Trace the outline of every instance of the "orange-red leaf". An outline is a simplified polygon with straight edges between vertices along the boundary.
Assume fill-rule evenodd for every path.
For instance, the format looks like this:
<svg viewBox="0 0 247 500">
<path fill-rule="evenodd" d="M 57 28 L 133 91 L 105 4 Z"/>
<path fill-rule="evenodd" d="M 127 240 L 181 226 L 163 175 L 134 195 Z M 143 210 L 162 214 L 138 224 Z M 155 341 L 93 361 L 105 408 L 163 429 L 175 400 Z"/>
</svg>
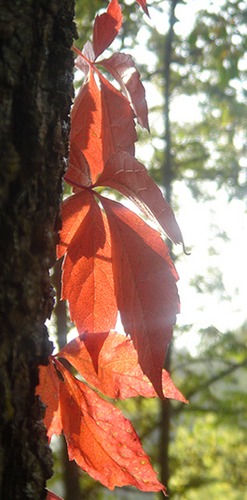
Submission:
<svg viewBox="0 0 247 500">
<path fill-rule="evenodd" d="M 90 63 L 94 61 L 95 57 L 95 56 L 92 44 L 90 41 L 87 41 L 83 48 L 81 52 L 76 48 L 78 47 L 73 46 L 74 51 L 78 54 L 76 59 L 75 60 L 75 67 L 82 71 L 85 75 L 86 76 L 87 76 L 90 69 Z"/>
<path fill-rule="evenodd" d="M 109 397 L 116 399 L 124 399 L 141 395 L 145 397 L 155 397 L 157 395 L 149 379 L 144 375 L 138 362 L 137 353 L 131 340 L 122 335 L 112 331 L 107 336 L 105 333 L 89 334 L 85 334 L 76 338 L 66 345 L 58 354 L 59 357 L 63 357 L 72 364 L 84 379 L 98 390 Z M 164 397 L 186 402 L 186 400 L 174 385 L 167 371 L 163 370 L 162 380 Z M 102 347 L 98 350 L 99 342 Z M 88 354 L 89 350 L 93 360 Z M 96 374 L 95 365 L 97 366 L 97 372 Z"/>
<path fill-rule="evenodd" d="M 146 168 L 132 156 L 125 152 L 119 152 L 112 156 L 108 161 L 102 173 L 98 179 L 96 185 L 101 186 L 107 186 L 115 189 L 131 199 L 149 218 L 154 216 L 169 238 L 176 244 L 183 242 L 182 234 L 174 216 L 173 212 L 163 196 L 160 190 L 148 174 Z"/>
<path fill-rule="evenodd" d="M 125 332 L 130 334 L 138 354 L 138 360 L 144 373 L 148 376 L 158 394 L 163 398 L 162 383 L 162 371 L 167 347 L 170 341 L 172 333 L 172 327 L 175 323 L 176 315 L 179 310 L 179 301 L 176 284 L 177 275 L 166 245 L 162 240 L 158 232 L 149 227 L 143 220 L 120 204 L 101 197 L 101 201 L 105 209 L 110 225 L 112 248 L 112 259 L 116 298 Z"/>
<path fill-rule="evenodd" d="M 80 227 L 83 220 L 89 211 L 91 203 L 92 195 L 89 191 L 85 190 L 82 190 L 74 195 L 69 197 L 62 203 L 61 212 L 62 223 L 62 227 L 59 234 L 60 238 L 60 241 L 57 247 L 57 258 L 61 257 L 66 253 L 69 246 L 75 235 Z"/>
<path fill-rule="evenodd" d="M 72 156 L 76 150 L 77 160 L 76 164 L 79 168 L 78 157 L 78 150 L 82 152 L 87 161 L 88 165 L 82 161 L 81 168 L 86 179 L 89 178 L 88 164 L 90 168 L 90 177 L 94 183 L 99 175 L 102 171 L 105 164 L 111 155 L 117 151 L 126 151 L 133 155 L 134 153 L 134 143 L 137 139 L 134 120 L 134 114 L 127 98 L 125 97 L 100 74 L 100 83 L 97 85 L 93 73 L 91 70 L 88 82 L 82 87 L 75 101 L 72 111 L 71 142 Z M 73 155 L 70 160 L 73 161 Z"/>
<path fill-rule="evenodd" d="M 62 429 L 59 395 L 60 381 L 57 374 L 54 363 L 51 360 L 48 366 L 39 366 L 39 384 L 36 388 L 36 394 L 38 394 L 43 402 L 47 406 L 44 420 L 45 427 L 46 425 L 48 439 L 50 440 L 53 434 L 61 435 Z"/>
<path fill-rule="evenodd" d="M 115 326 L 117 311 L 114 289 L 111 256 L 110 237 L 107 219 L 105 215 L 100 209 L 92 193 L 88 192 L 83 197 L 81 193 L 73 194 L 71 202 L 67 201 L 66 208 L 74 207 L 74 215 L 70 213 L 71 217 L 65 220 L 65 225 L 61 232 L 61 242 L 60 247 L 70 239 L 63 265 L 62 282 L 62 298 L 68 300 L 71 319 L 75 324 L 79 333 L 86 331 L 94 332 L 111 329 Z M 85 196 L 89 205 L 89 209 L 83 205 Z M 72 218 L 73 226 L 69 225 Z M 76 201 L 72 201 L 76 196 Z"/>
<path fill-rule="evenodd" d="M 131 55 L 119 53 L 114 53 L 110 58 L 102 60 L 99 64 L 104 66 L 119 83 L 124 93 L 131 103 L 139 124 L 143 127 L 149 130 L 148 119 L 148 112 L 144 87 L 140 79 L 140 75 L 136 68 Z"/>
<path fill-rule="evenodd" d="M 110 45 L 115 38 L 119 31 L 121 27 L 122 23 L 122 14 L 120 6 L 117 0 L 111 0 L 106 12 L 99 16 L 96 16 L 93 29 L 93 47 L 95 55 L 95 59 Z"/>
<path fill-rule="evenodd" d="M 101 95 L 102 103 L 102 142 L 104 165 L 111 155 L 118 151 L 126 151 L 133 155 L 134 155 L 134 143 L 137 139 L 134 120 L 134 114 L 129 103 L 128 99 L 117 90 L 100 74 Z"/>
<path fill-rule="evenodd" d="M 56 493 L 49 491 L 51 490 L 47 490 L 47 493 L 46 500 L 64 500 L 59 496 L 55 494 Z"/>
<path fill-rule="evenodd" d="M 120 410 L 104 400 L 95 392 L 71 375 L 61 364 L 57 362 L 59 370 L 62 374 L 64 381 L 60 383 L 60 397 L 63 431 L 67 442 L 69 459 L 76 461 L 80 467 L 101 483 L 110 489 L 117 486 L 132 485 L 143 491 L 164 491 L 163 485 L 159 482 L 147 456 L 142 447 L 139 439 L 131 424 L 122 414 Z"/>
<path fill-rule="evenodd" d="M 75 142 L 77 149 L 82 151 L 89 165 L 92 182 L 95 182 L 98 176 L 103 169 L 104 164 L 103 157 L 102 134 L 102 113 L 101 92 L 96 82 L 92 71 L 90 71 L 88 80 L 81 88 L 75 100 L 71 114 L 71 129 L 70 140 L 72 149 Z M 81 165 L 82 170 L 84 170 L 84 165 Z M 88 175 L 87 170 L 84 174 Z"/>
<path fill-rule="evenodd" d="M 74 192 L 78 192 L 78 190 L 82 191 L 82 187 L 90 187 L 92 183 L 91 178 L 90 169 L 87 161 L 83 153 L 79 148 L 76 143 L 72 142 L 70 146 L 69 167 L 66 173 L 65 179 L 67 183 L 72 184 Z"/>
<path fill-rule="evenodd" d="M 143 11 L 149 16 L 148 8 L 146 2 L 146 0 L 136 0 L 138 4 L 142 7 Z"/>
</svg>

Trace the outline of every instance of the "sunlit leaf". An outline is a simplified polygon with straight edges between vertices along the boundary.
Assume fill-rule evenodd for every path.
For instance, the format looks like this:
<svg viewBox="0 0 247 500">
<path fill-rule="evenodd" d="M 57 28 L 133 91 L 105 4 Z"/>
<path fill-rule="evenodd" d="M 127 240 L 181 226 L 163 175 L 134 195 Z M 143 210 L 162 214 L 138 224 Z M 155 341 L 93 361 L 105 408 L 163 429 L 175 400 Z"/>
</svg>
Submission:
<svg viewBox="0 0 247 500">
<path fill-rule="evenodd" d="M 114 155 L 112 155 L 105 166 L 104 170 L 98 179 L 96 185 L 108 186 L 117 190 L 134 201 L 137 205 L 149 218 L 154 216 L 169 238 L 175 243 L 183 243 L 182 234 L 174 216 L 173 212 L 163 196 L 160 190 L 148 174 L 146 168 L 132 156 L 125 152 L 121 152 Z"/>
<path fill-rule="evenodd" d="M 71 319 L 75 324 L 79 333 L 87 330 L 91 332 L 106 330 L 115 326 L 117 314 L 117 310 L 114 289 L 111 255 L 110 237 L 107 219 L 96 202 L 92 193 L 88 192 L 84 197 L 79 193 L 72 196 L 71 202 L 67 201 L 66 208 L 70 208 L 70 217 L 65 218 L 65 226 L 62 230 L 60 247 L 67 244 L 69 238 L 70 238 L 62 268 L 62 298 L 68 300 Z M 82 205 L 85 196 L 89 206 Z M 71 213 L 71 207 L 75 210 L 74 214 Z M 76 197 L 76 203 L 72 200 Z M 83 210 L 86 215 L 83 217 Z M 73 225 L 69 224 L 72 220 Z"/>
<path fill-rule="evenodd" d="M 131 55 L 119 53 L 114 53 L 110 58 L 101 60 L 99 64 L 104 66 L 119 83 L 124 93 L 131 103 L 139 124 L 143 127 L 149 130 L 148 119 L 148 112 L 144 87 L 140 79 L 140 75 L 136 68 Z"/>
<path fill-rule="evenodd" d="M 46 426 L 48 439 L 50 440 L 53 434 L 61 435 L 62 430 L 62 426 L 60 408 L 60 381 L 54 362 L 50 358 L 50 363 L 46 366 L 39 366 L 39 384 L 36 388 L 36 392 L 40 397 L 43 403 L 45 403 L 46 407 L 44 422 L 45 426 Z"/>
<path fill-rule="evenodd" d="M 131 424 L 123 415 L 120 410 L 101 398 L 97 393 L 75 378 L 59 363 L 57 364 L 65 382 L 60 382 L 60 398 L 63 429 L 68 448 L 68 453 L 70 460 L 75 460 L 81 468 L 110 489 L 114 489 L 117 486 L 132 485 L 143 491 L 164 491 L 163 485 L 159 482 L 147 456 L 142 447 L 139 439 Z"/>
<path fill-rule="evenodd" d="M 96 16 L 93 29 L 93 47 L 96 58 L 112 43 L 119 31 L 121 27 L 122 23 L 122 14 L 120 6 L 117 0 L 111 0 L 106 13 L 104 13 L 100 16 Z"/>
<path fill-rule="evenodd" d="M 71 363 L 82 376 L 93 386 L 98 390 L 109 397 L 114 398 L 124 399 L 141 395 L 145 397 L 155 397 L 157 395 L 149 379 L 144 375 L 138 362 L 138 358 L 137 353 L 130 338 L 127 338 L 121 334 L 112 331 L 108 333 L 86 334 L 76 338 L 66 345 L 57 355 L 64 358 Z M 162 375 L 162 384 L 164 396 L 186 402 L 186 400 L 174 385 L 167 371 L 163 370 Z"/>
<path fill-rule="evenodd" d="M 148 226 L 143 220 L 120 204 L 101 197 L 101 201 L 106 211 L 110 226 L 112 246 L 112 259 L 116 298 L 125 332 L 130 335 L 138 354 L 138 360 L 143 371 L 151 381 L 158 395 L 163 397 L 162 384 L 162 370 L 168 345 L 171 339 L 172 329 L 176 319 L 176 315 L 179 311 L 179 301 L 176 284 L 177 275 L 166 245 L 161 239 L 159 233 Z"/>
</svg>

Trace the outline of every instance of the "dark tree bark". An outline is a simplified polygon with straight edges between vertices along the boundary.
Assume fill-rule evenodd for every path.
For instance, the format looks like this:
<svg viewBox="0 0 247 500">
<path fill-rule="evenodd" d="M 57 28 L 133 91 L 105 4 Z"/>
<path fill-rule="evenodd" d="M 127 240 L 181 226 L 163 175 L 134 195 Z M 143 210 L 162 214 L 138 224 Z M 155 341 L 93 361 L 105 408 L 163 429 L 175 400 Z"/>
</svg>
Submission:
<svg viewBox="0 0 247 500">
<path fill-rule="evenodd" d="M 38 364 L 47 364 L 48 356 L 52 351 L 52 345 L 49 341 L 45 321 L 50 316 L 53 305 L 53 292 L 50 284 L 49 271 L 55 260 L 55 246 L 57 239 L 59 201 L 61 194 L 61 180 L 68 151 L 69 115 L 72 93 L 72 79 L 73 57 L 70 49 L 74 32 L 73 18 L 74 12 L 74 0 L 0 0 L 0 231 L 0 322 L 1 326 L 0 345 L 0 499 L 43 499 L 46 495 L 45 486 L 46 480 L 51 474 L 52 463 L 42 419 L 44 409 L 40 401 L 35 396 L 35 390 L 38 380 Z"/>
</svg>

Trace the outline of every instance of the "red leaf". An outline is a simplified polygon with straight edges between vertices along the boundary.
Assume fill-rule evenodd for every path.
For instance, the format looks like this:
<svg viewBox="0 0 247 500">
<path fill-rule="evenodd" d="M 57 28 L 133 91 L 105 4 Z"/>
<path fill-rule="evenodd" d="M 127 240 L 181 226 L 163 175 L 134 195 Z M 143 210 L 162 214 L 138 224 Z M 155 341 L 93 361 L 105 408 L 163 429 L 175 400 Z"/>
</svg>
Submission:
<svg viewBox="0 0 247 500">
<path fill-rule="evenodd" d="M 149 218 L 154 216 L 169 238 L 175 243 L 183 243 L 182 235 L 173 213 L 169 205 L 166 201 L 157 185 L 153 181 L 149 175 L 145 167 L 132 156 L 125 152 L 120 152 L 112 156 L 108 161 L 102 173 L 98 179 L 96 185 L 101 186 L 107 186 L 115 189 L 131 199 Z"/>
<path fill-rule="evenodd" d="M 100 74 L 102 106 L 102 142 L 104 165 L 111 155 L 118 151 L 126 151 L 133 155 L 134 155 L 134 143 L 137 139 L 134 120 L 134 114 L 127 99 Z"/>
<path fill-rule="evenodd" d="M 92 44 L 90 41 L 87 41 L 83 48 L 81 52 L 85 57 L 85 58 L 80 55 L 80 51 L 75 47 L 73 47 L 76 53 L 79 53 L 76 59 L 75 60 L 75 66 L 80 70 L 87 76 L 90 69 L 90 64 L 86 61 L 93 62 L 95 58 L 95 56 Z"/>
<path fill-rule="evenodd" d="M 59 245 L 57 247 L 57 257 L 58 259 L 66 253 L 69 246 L 75 235 L 80 227 L 82 221 L 90 210 L 92 195 L 89 191 L 84 190 L 80 190 L 78 193 L 66 199 L 62 204 L 61 208 L 62 228 L 59 233 L 60 239 Z"/>
<path fill-rule="evenodd" d="M 93 30 L 93 47 L 95 55 L 95 59 L 110 45 L 115 38 L 119 31 L 121 27 L 122 23 L 122 14 L 120 6 L 117 0 L 111 0 L 106 12 L 101 15 L 96 17 Z"/>
<path fill-rule="evenodd" d="M 86 187 L 90 187 L 92 185 L 89 165 L 84 155 L 77 145 L 73 142 L 70 147 L 70 160 L 69 167 L 66 173 L 65 179 L 67 183 L 71 184 L 73 187 L 73 191 L 76 192 L 82 189 L 82 186 Z M 81 187 L 75 187 L 79 185 Z"/>
<path fill-rule="evenodd" d="M 79 466 L 97 480 L 110 489 L 114 489 L 115 486 L 133 485 L 143 491 L 164 491 L 163 485 L 159 482 L 147 456 L 141 446 L 140 441 L 131 424 L 122 414 L 120 410 L 99 397 L 97 393 L 75 378 L 57 361 L 59 369 L 63 376 L 64 382 L 60 382 L 61 408 L 63 430 L 67 443 L 69 459 L 77 461 Z"/>
<path fill-rule="evenodd" d="M 109 221 L 112 245 L 112 258 L 114 279 L 117 302 L 125 332 L 130 334 L 138 354 L 138 360 L 144 373 L 148 376 L 159 396 L 163 398 L 162 385 L 162 370 L 164 363 L 166 350 L 172 336 L 172 326 L 175 322 L 176 314 L 179 310 L 179 301 L 176 284 L 177 275 L 166 245 L 161 239 L 159 233 L 151 228 L 140 218 L 120 204 L 101 197 L 101 201 L 105 209 Z"/>
<path fill-rule="evenodd" d="M 136 0 L 138 4 L 142 7 L 143 10 L 150 18 L 148 10 L 146 3 L 146 0 Z"/>
<path fill-rule="evenodd" d="M 51 361 L 48 366 L 39 366 L 39 384 L 36 388 L 36 392 L 40 397 L 42 401 L 46 406 L 46 409 L 44 421 L 45 427 L 46 425 L 48 439 L 50 440 L 53 434 L 61 435 L 62 430 L 62 426 L 60 409 L 59 394 L 60 381 L 57 374 L 54 363 Z"/>
<path fill-rule="evenodd" d="M 90 334 L 86 334 L 73 340 L 62 349 L 57 355 L 64 358 L 71 363 L 87 382 L 101 392 L 109 397 L 116 399 L 124 399 L 141 395 L 147 397 L 153 397 L 157 396 L 152 385 L 148 379 L 143 373 L 138 362 L 136 351 L 131 340 L 115 332 L 109 332 L 108 336 L 104 333 Z M 167 371 L 163 370 L 163 392 L 165 397 L 175 399 L 186 402 L 186 400 L 174 385 Z M 88 355 L 88 349 L 93 357 L 94 363 Z M 99 353 L 98 347 L 100 341 L 101 348 Z M 95 368 L 96 363 L 98 368 L 96 373 Z M 94 357 L 98 358 L 95 364 Z"/>
<path fill-rule="evenodd" d="M 74 213 L 70 218 L 65 219 L 65 225 L 61 232 L 61 245 L 70 241 L 63 264 L 62 283 L 62 299 L 68 299 L 71 319 L 75 324 L 79 333 L 86 331 L 95 332 L 109 329 L 115 327 L 117 313 L 112 270 L 110 239 L 108 224 L 105 214 L 101 211 L 92 193 L 88 191 L 87 195 L 82 196 L 80 193 L 73 195 L 69 208 L 73 205 Z M 83 217 L 85 210 L 84 200 L 85 196 L 89 204 L 89 211 L 87 205 L 85 216 Z M 69 225 L 72 219 L 74 226 Z M 78 198 L 73 202 L 74 197 Z M 66 207 L 68 209 L 68 201 Z M 80 213 L 80 205 L 82 210 Z"/>
<path fill-rule="evenodd" d="M 88 355 L 87 358 L 89 365 L 87 366 L 93 367 L 90 365 L 93 365 L 94 371 L 92 372 L 98 374 L 99 366 L 99 355 L 107 338 L 109 334 L 109 330 L 108 332 L 100 332 L 96 334 L 92 333 L 88 334 L 87 332 L 83 334 L 79 337 L 79 341 L 82 341 L 87 351 L 90 355 L 90 358 Z M 91 385 L 95 385 L 93 383 L 93 381 Z"/>
<path fill-rule="evenodd" d="M 46 500 L 64 500 L 59 496 L 55 494 L 56 493 L 49 491 L 51 490 L 46 490 L 47 492 Z"/>
<path fill-rule="evenodd" d="M 99 64 L 104 66 L 119 83 L 124 93 L 131 103 L 139 124 L 143 127 L 149 130 L 148 119 L 148 112 L 144 87 L 140 80 L 140 75 L 136 68 L 133 60 L 131 56 L 127 54 L 115 53 L 110 58 L 102 60 Z"/>
<path fill-rule="evenodd" d="M 75 144 L 76 144 L 77 150 L 82 151 L 90 167 L 91 178 L 94 183 L 97 177 L 103 169 L 104 164 L 103 160 L 102 143 L 102 115 L 101 92 L 95 81 L 92 69 L 89 74 L 89 80 L 81 88 L 75 100 L 71 114 L 71 132 L 70 137 L 72 152 Z M 81 164 L 81 168 L 85 174 L 88 175 L 87 170 L 84 172 L 85 165 Z"/>
<path fill-rule="evenodd" d="M 137 139 L 134 120 L 134 114 L 127 99 L 100 74 L 100 89 L 96 83 L 92 71 L 89 80 L 81 89 L 75 101 L 72 111 L 71 144 L 72 155 L 76 149 L 77 160 L 78 160 L 78 150 L 82 152 L 88 163 L 86 167 L 81 158 L 81 168 L 84 176 L 89 179 L 88 169 L 88 164 L 90 169 L 90 174 L 93 184 L 97 179 L 98 175 L 102 172 L 104 165 L 110 156 L 117 151 L 128 151 L 132 156 L 134 153 L 134 143 Z M 77 161 L 77 167 L 80 165 Z M 73 162 L 73 155 L 71 159 Z"/>
</svg>

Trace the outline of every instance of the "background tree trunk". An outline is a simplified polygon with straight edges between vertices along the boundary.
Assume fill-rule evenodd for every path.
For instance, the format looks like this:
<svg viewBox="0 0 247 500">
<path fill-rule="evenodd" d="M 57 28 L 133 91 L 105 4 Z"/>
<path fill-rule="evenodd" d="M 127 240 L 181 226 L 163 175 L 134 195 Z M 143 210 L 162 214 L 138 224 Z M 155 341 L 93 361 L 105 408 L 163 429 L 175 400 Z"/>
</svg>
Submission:
<svg viewBox="0 0 247 500">
<path fill-rule="evenodd" d="M 48 356 L 53 350 L 48 338 L 45 321 L 50 315 L 53 305 L 53 293 L 49 278 L 49 268 L 54 264 L 58 224 L 57 217 L 61 192 L 61 179 L 67 154 L 69 126 L 69 113 L 71 102 L 73 57 L 70 49 L 74 32 L 73 18 L 74 14 L 74 0 L 44 0 L 38 1 L 22 0 L 0 1 L 0 39 L 1 43 L 0 68 L 0 156 L 1 160 L 0 181 L 0 258 L 1 262 L 0 285 L 0 319 L 1 325 L 0 348 L 0 499 L 41 499 L 46 497 L 45 486 L 46 480 L 51 474 L 51 458 L 42 421 L 43 407 L 35 396 L 35 387 L 38 381 L 38 365 L 47 363 Z"/>
<path fill-rule="evenodd" d="M 171 87 L 171 67 L 173 52 L 174 26 L 176 21 L 175 14 L 175 10 L 178 0 L 170 0 L 169 25 L 169 29 L 166 37 L 164 51 L 164 75 L 165 79 L 164 100 L 165 145 L 164 160 L 162 167 L 162 183 L 164 188 L 166 200 L 172 205 L 172 185 L 175 175 L 172 154 L 172 139 L 171 134 L 170 111 Z M 171 441 L 171 437 L 170 432 L 172 408 L 170 399 L 165 399 L 164 401 L 160 400 L 160 420 L 161 424 L 160 443 L 159 457 L 160 461 L 160 475 L 161 481 L 166 487 L 169 495 L 169 481 L 170 477 L 169 458 L 169 448 Z M 171 371 L 172 349 L 172 342 L 171 342 L 167 353 L 164 367 L 169 372 Z M 169 240 L 167 243 L 172 255 L 172 242 Z"/>
</svg>

